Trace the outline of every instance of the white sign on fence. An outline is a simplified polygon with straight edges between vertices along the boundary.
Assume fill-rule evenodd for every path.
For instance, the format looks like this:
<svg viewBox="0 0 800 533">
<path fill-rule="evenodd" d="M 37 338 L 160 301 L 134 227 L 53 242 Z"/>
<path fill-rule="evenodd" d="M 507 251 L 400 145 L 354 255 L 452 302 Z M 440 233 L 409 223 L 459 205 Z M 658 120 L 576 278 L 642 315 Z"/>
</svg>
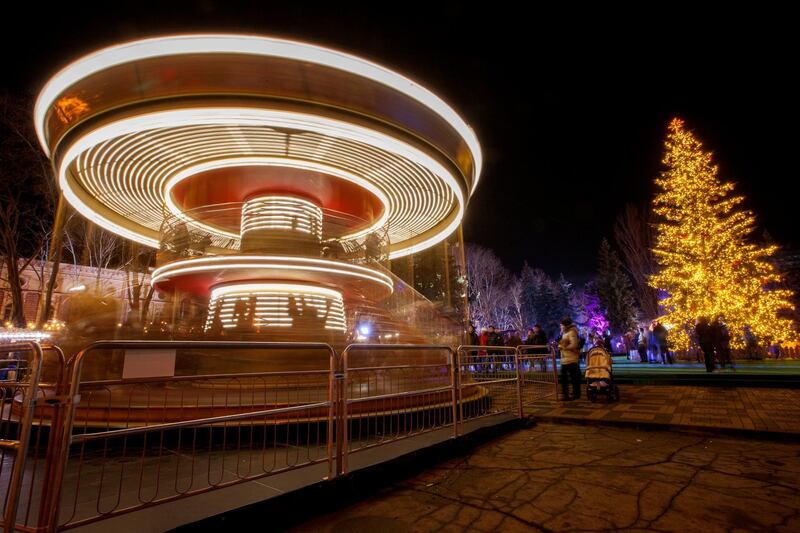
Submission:
<svg viewBox="0 0 800 533">
<path fill-rule="evenodd" d="M 165 377 L 174 376 L 175 372 L 176 349 L 127 349 L 125 352 L 122 378 L 127 379 L 157 377 Z"/>
</svg>

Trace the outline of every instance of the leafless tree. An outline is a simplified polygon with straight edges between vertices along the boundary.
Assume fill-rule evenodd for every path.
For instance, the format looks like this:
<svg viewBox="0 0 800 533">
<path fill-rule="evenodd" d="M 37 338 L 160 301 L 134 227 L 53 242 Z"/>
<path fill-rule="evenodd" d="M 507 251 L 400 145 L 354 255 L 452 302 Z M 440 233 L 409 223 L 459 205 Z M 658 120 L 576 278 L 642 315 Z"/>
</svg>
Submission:
<svg viewBox="0 0 800 533">
<path fill-rule="evenodd" d="M 510 281 L 508 287 L 509 307 L 509 325 L 515 330 L 519 331 L 523 330 L 527 322 L 525 310 L 525 288 L 522 279 L 517 276 L 513 276 Z"/>
<path fill-rule="evenodd" d="M 41 257 L 48 244 L 57 194 L 49 163 L 37 144 L 31 115 L 32 103 L 29 99 L 15 98 L 6 93 L 0 96 L 0 254 L 5 264 L 6 277 L 12 301 L 12 322 L 20 328 L 26 324 L 23 306 L 21 273 L 29 267 L 33 259 Z"/>
<path fill-rule="evenodd" d="M 641 309 L 647 319 L 652 319 L 658 316 L 658 298 L 656 290 L 648 285 L 648 279 L 656 271 L 657 265 L 652 250 L 654 242 L 653 228 L 650 210 L 645 207 L 638 207 L 632 204 L 627 204 L 624 211 L 616 220 L 614 230 L 616 242 L 623 255 L 623 263 L 633 282 L 635 292 Z"/>
<path fill-rule="evenodd" d="M 492 250 L 474 245 L 466 245 L 468 283 L 470 302 L 471 319 L 485 326 L 492 324 L 505 328 L 508 317 L 508 312 L 510 304 L 509 291 L 509 285 L 511 281 L 511 275 Z"/>
<path fill-rule="evenodd" d="M 124 251 L 126 260 L 123 266 L 126 274 L 126 294 L 129 307 L 126 321 L 126 325 L 133 330 L 139 330 L 146 324 L 147 316 L 154 293 L 154 287 L 145 281 L 151 264 L 154 258 L 154 251 L 132 241 L 124 241 Z"/>
<path fill-rule="evenodd" d="M 121 244 L 120 238 L 113 234 L 100 228 L 94 228 L 91 241 L 87 246 L 89 250 L 90 265 L 96 269 L 95 291 L 100 291 L 100 280 L 102 271 L 110 268 L 114 261 L 118 259 L 119 251 Z M 87 221 L 88 225 L 92 223 Z"/>
</svg>

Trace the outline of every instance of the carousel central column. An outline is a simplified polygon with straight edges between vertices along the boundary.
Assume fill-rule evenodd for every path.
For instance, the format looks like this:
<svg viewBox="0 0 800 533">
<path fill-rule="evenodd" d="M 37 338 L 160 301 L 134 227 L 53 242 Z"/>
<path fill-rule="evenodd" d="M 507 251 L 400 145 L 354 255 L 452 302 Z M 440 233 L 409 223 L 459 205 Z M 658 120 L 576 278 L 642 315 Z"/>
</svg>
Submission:
<svg viewBox="0 0 800 533">
<path fill-rule="evenodd" d="M 206 325 L 206 331 L 217 332 L 227 329 L 251 332 L 259 332 L 268 328 L 295 328 L 317 333 L 327 330 L 345 331 L 346 325 L 342 292 L 308 283 L 281 283 L 271 279 L 250 280 L 212 285 Z M 321 252 L 323 216 L 322 209 L 313 201 L 295 196 L 271 194 L 260 194 L 245 200 L 241 213 L 241 250 L 243 254 L 281 255 L 319 257 Z"/>
</svg>

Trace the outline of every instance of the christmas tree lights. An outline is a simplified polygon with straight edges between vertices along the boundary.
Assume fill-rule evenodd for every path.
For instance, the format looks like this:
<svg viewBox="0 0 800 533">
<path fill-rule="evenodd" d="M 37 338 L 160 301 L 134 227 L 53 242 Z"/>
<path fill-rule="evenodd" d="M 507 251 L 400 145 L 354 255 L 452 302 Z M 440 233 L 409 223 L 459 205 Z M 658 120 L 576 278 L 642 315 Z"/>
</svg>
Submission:
<svg viewBox="0 0 800 533">
<path fill-rule="evenodd" d="M 778 248 L 774 246 L 760 246 L 749 240 L 755 221 L 754 213 L 738 208 L 744 198 L 733 194 L 734 184 L 720 180 L 710 152 L 704 151 L 702 144 L 691 132 L 684 129 L 683 121 L 675 118 L 669 125 L 664 162 L 666 169 L 656 181 L 659 191 L 654 200 L 654 211 L 660 217 L 656 229 L 655 255 L 660 266 L 659 272 L 650 278 L 650 284 L 668 295 L 660 302 L 666 314 L 661 319 L 671 330 L 670 338 L 675 349 L 688 348 L 696 319 L 700 317 L 715 318 L 721 316 L 729 328 L 732 347 L 743 347 L 745 327 L 762 342 L 790 341 L 795 338 L 792 320 L 781 316 L 782 310 L 791 310 L 792 291 L 776 288 L 781 278 L 768 259 Z"/>
</svg>

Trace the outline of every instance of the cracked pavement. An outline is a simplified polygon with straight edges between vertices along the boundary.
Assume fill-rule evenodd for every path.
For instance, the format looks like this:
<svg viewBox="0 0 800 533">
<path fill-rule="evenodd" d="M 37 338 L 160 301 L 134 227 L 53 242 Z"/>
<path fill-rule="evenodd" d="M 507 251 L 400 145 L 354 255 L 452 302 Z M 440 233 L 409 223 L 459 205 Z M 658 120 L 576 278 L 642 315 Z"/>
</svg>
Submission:
<svg viewBox="0 0 800 533">
<path fill-rule="evenodd" d="M 367 499 L 333 513 L 320 516 L 291 530 L 297 532 L 376 532 L 603 531 L 608 530 L 645 531 L 800 531 L 800 446 L 796 443 L 702 434 L 596 426 L 582 426 L 541 423 L 534 427 L 513 431 L 470 451 L 466 456 L 448 460 L 416 476 L 386 488 Z"/>
</svg>

